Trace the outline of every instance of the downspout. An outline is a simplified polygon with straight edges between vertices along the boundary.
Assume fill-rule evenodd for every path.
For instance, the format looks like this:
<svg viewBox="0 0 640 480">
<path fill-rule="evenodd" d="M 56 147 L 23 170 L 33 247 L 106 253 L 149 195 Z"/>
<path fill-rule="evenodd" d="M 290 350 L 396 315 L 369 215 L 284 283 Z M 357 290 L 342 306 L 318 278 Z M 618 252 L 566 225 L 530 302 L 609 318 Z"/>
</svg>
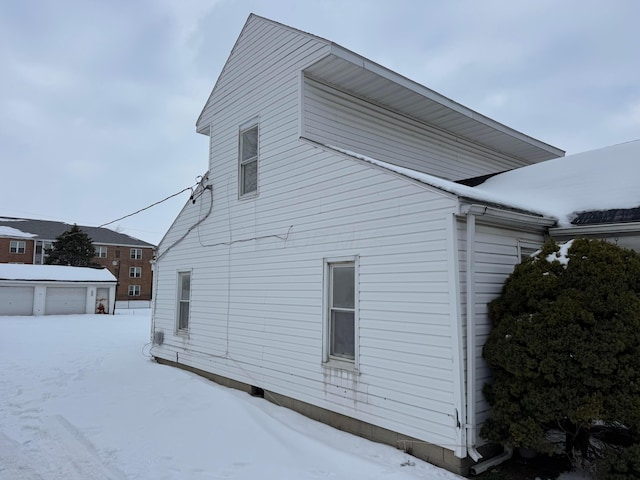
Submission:
<svg viewBox="0 0 640 480">
<path fill-rule="evenodd" d="M 150 334 L 150 339 L 152 343 L 150 353 L 155 345 L 154 341 L 155 323 L 155 317 L 157 305 L 157 295 L 152 293 L 151 311 Z M 159 274 L 159 266 L 155 257 L 151 262 L 152 276 L 152 292 L 157 292 L 157 285 Z"/>
<path fill-rule="evenodd" d="M 472 205 L 466 211 L 466 320 L 466 339 L 467 369 L 466 390 L 467 394 L 466 423 L 467 435 L 466 435 L 468 455 L 477 463 L 483 456 L 476 450 L 476 394 L 475 375 L 476 369 L 475 352 L 476 348 L 475 301 L 475 256 L 476 214 L 484 215 L 486 208 Z"/>
</svg>

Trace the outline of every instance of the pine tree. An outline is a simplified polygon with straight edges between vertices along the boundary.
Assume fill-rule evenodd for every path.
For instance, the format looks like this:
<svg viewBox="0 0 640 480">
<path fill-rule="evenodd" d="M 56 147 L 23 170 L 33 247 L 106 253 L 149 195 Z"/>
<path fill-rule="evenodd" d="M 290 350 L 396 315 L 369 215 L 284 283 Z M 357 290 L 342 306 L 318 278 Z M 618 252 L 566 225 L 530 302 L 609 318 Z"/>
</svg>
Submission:
<svg viewBox="0 0 640 480">
<path fill-rule="evenodd" d="M 617 451 L 639 441 L 640 417 L 640 254 L 602 241 L 581 239 L 574 241 L 568 251 L 569 262 L 564 265 L 550 255 L 560 249 L 555 243 L 546 244 L 541 253 L 517 266 L 504 285 L 501 296 L 490 303 L 488 311 L 494 327 L 482 352 L 493 372 L 493 383 L 485 386 L 484 392 L 493 409 L 492 418 L 485 423 L 481 433 L 488 439 L 512 447 L 526 447 L 550 454 L 557 445 L 558 436 L 567 454 L 585 459 L 596 458 L 612 445 Z"/>
<path fill-rule="evenodd" d="M 95 249 L 91 238 L 83 231 L 78 226 L 74 224 L 72 228 L 59 235 L 48 252 L 48 256 L 45 263 L 56 265 L 83 266 L 94 266 L 93 259 L 95 256 Z"/>
</svg>

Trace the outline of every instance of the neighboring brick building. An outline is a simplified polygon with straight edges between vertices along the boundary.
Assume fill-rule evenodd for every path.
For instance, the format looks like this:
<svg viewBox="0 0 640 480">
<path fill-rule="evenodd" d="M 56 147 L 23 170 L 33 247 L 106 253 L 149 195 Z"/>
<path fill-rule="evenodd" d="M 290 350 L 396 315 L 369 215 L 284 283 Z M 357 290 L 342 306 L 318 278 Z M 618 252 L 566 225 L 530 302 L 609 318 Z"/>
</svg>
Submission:
<svg viewBox="0 0 640 480">
<path fill-rule="evenodd" d="M 155 254 L 155 246 L 125 234 L 119 233 L 109 229 L 78 225 L 92 239 L 96 252 L 95 262 L 108 268 L 118 279 L 116 297 L 117 301 L 138 300 L 150 300 L 152 296 L 152 272 L 151 263 Z M 0 263 L 44 264 L 47 250 L 59 235 L 70 229 L 72 225 L 60 222 L 19 218 L 0 217 Z"/>
</svg>

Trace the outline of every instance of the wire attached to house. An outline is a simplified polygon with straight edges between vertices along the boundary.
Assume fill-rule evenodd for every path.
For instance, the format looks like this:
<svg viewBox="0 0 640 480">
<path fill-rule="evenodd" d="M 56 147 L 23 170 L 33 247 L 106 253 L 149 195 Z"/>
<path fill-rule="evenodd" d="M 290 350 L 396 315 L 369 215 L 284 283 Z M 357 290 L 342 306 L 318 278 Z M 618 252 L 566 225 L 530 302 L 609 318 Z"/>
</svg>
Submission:
<svg viewBox="0 0 640 480">
<path fill-rule="evenodd" d="M 190 227 L 188 228 L 186 232 L 169 246 L 160 254 L 156 257 L 156 263 L 178 244 L 184 240 L 191 232 L 209 217 L 213 209 L 213 193 L 211 185 L 205 185 L 205 182 L 208 181 L 208 174 L 206 174 L 200 178 L 194 192 L 192 189 L 191 201 L 195 204 L 195 199 L 202 195 L 205 191 L 209 191 L 210 195 L 210 204 L 207 212 L 203 217 Z"/>
<path fill-rule="evenodd" d="M 132 213 L 128 214 L 124 216 L 98 226 L 98 228 L 101 228 L 116 222 L 135 215 L 155 206 L 164 202 L 174 197 L 179 195 L 184 192 L 190 190 L 192 193 L 192 198 L 193 196 L 194 186 L 188 187 L 163 199 L 153 203 L 147 206 Z M 199 182 L 195 184 L 197 185 Z"/>
</svg>

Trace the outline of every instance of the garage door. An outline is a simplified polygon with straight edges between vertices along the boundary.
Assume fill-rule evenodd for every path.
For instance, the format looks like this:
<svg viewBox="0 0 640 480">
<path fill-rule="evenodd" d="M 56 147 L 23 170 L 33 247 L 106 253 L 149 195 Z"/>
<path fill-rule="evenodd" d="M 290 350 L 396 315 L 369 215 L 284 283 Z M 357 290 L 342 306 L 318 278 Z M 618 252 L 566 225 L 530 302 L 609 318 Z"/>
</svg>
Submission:
<svg viewBox="0 0 640 480">
<path fill-rule="evenodd" d="M 34 287 L 22 286 L 4 286 L 0 288 L 0 315 L 33 315 Z"/>
<path fill-rule="evenodd" d="M 86 287 L 47 287 L 46 293 L 45 310 L 45 315 L 78 314 L 84 314 L 86 306 L 86 295 L 87 291 Z"/>
</svg>

